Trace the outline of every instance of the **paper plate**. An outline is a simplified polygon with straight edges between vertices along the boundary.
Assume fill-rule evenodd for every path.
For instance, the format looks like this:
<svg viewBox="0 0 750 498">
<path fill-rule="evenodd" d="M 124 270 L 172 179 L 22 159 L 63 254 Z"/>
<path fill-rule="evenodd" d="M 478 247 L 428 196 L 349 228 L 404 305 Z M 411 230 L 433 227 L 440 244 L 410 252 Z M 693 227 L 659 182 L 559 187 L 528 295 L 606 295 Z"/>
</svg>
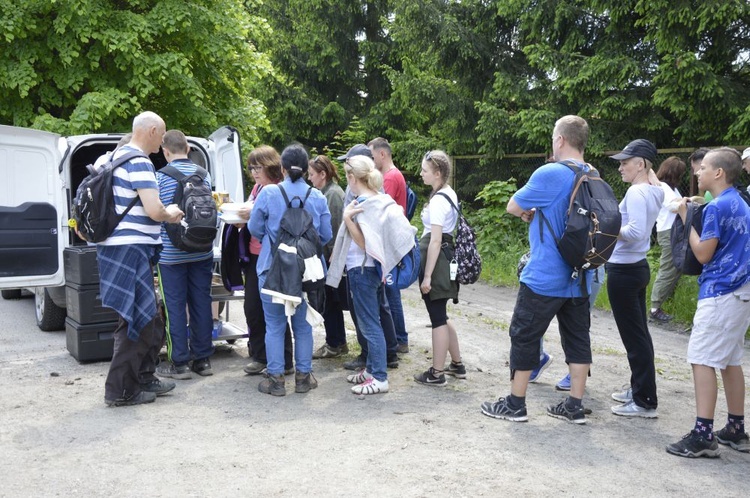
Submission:
<svg viewBox="0 0 750 498">
<path fill-rule="evenodd" d="M 247 223 L 248 220 L 243 219 L 240 217 L 236 215 L 222 214 L 221 218 L 224 223 L 230 224 Z"/>
</svg>

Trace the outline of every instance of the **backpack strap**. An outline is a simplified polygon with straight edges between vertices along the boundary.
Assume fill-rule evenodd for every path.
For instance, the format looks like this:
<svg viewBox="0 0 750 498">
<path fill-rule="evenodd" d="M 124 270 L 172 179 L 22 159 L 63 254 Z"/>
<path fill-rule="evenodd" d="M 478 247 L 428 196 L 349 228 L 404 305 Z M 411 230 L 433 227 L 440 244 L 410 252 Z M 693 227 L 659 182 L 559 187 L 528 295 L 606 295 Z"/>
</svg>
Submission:
<svg viewBox="0 0 750 498">
<path fill-rule="evenodd" d="M 544 225 L 546 225 L 557 245 L 560 240 L 555 234 L 550 222 L 547 217 L 545 217 L 541 209 L 537 208 L 537 212 L 540 217 L 541 222 L 539 223 L 540 241 L 543 241 L 543 231 Z M 576 180 L 580 174 L 587 173 L 581 165 L 575 161 L 570 159 L 567 159 L 556 162 L 569 168 L 574 174 L 574 186 L 575 188 Z M 589 168 L 589 171 L 597 171 L 594 167 L 587 163 L 583 163 Z M 571 195 L 572 197 L 572 190 Z"/>
<path fill-rule="evenodd" d="M 278 184 L 278 187 L 285 201 L 286 206 L 291 209 L 292 205 L 291 204 L 294 199 L 300 200 L 300 208 L 304 208 L 306 202 L 309 197 L 313 187 L 309 187 L 303 199 L 298 196 L 296 196 L 290 201 L 282 185 Z"/>
<path fill-rule="evenodd" d="M 170 165 L 167 165 L 160 169 L 159 172 L 163 173 L 178 182 L 187 176 L 175 167 Z M 203 178 L 205 177 L 200 177 Z"/>
<path fill-rule="evenodd" d="M 458 207 L 455 204 L 452 200 L 446 193 L 442 192 L 437 192 L 436 195 L 439 195 L 445 198 L 449 203 L 452 207 L 452 208 L 456 210 L 461 217 L 462 215 L 462 210 Z"/>
</svg>

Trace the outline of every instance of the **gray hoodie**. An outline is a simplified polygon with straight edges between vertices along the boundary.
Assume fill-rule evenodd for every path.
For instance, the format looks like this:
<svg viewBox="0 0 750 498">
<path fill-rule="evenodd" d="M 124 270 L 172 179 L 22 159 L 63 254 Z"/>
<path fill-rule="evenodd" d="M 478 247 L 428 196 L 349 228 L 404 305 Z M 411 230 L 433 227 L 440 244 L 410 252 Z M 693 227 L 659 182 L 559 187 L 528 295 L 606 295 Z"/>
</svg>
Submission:
<svg viewBox="0 0 750 498">
<path fill-rule="evenodd" d="M 650 236 L 663 202 L 664 192 L 662 188 L 645 183 L 630 186 L 619 206 L 622 217 L 622 226 L 615 249 L 609 261 L 610 263 L 625 264 L 635 263 L 644 259 L 650 247 Z"/>
</svg>

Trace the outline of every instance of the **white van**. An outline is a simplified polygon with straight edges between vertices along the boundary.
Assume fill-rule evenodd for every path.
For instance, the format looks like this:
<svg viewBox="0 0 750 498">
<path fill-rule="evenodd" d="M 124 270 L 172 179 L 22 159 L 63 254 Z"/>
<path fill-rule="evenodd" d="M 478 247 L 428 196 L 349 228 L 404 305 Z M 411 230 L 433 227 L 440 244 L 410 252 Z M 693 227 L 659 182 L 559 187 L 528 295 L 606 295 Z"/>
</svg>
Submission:
<svg viewBox="0 0 750 498">
<path fill-rule="evenodd" d="M 86 165 L 91 164 L 101 155 L 113 149 L 123 134 L 96 134 L 66 137 L 38 130 L 0 125 L 0 287 L 4 299 L 19 299 L 24 288 L 35 294 L 37 323 L 41 330 L 61 330 L 65 327 L 66 307 L 66 278 L 63 260 L 63 250 L 69 246 L 86 246 L 67 225 L 71 217 L 70 208 L 78 186 L 86 175 Z M 207 138 L 187 137 L 191 148 L 190 159 L 208 170 L 212 178 L 215 191 L 228 193 L 232 199 L 244 199 L 242 163 L 239 134 L 233 127 L 224 126 Z M 160 152 L 150 156 L 157 170 L 166 164 L 164 155 Z"/>
</svg>

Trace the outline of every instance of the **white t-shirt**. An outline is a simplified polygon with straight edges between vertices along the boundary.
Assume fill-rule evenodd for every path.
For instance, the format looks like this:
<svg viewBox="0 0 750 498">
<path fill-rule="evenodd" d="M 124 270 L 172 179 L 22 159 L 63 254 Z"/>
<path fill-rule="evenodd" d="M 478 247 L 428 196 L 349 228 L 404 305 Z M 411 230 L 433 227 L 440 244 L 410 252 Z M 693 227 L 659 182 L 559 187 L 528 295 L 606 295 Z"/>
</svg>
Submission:
<svg viewBox="0 0 750 498">
<path fill-rule="evenodd" d="M 424 227 L 423 236 L 431 232 L 431 225 L 440 225 L 442 228 L 442 233 L 453 233 L 458 219 L 458 214 L 445 197 L 436 193 L 423 208 L 421 215 L 422 222 Z M 446 193 L 457 207 L 458 203 L 457 195 L 451 187 L 447 185 L 437 192 Z"/>
<path fill-rule="evenodd" d="M 656 231 L 659 232 L 670 230 L 675 220 L 677 213 L 670 211 L 669 206 L 672 201 L 677 198 L 681 198 L 680 192 L 676 188 L 671 189 L 667 183 L 663 182 L 662 181 L 661 186 L 664 193 L 664 200 L 660 211 L 656 220 Z"/>
</svg>

